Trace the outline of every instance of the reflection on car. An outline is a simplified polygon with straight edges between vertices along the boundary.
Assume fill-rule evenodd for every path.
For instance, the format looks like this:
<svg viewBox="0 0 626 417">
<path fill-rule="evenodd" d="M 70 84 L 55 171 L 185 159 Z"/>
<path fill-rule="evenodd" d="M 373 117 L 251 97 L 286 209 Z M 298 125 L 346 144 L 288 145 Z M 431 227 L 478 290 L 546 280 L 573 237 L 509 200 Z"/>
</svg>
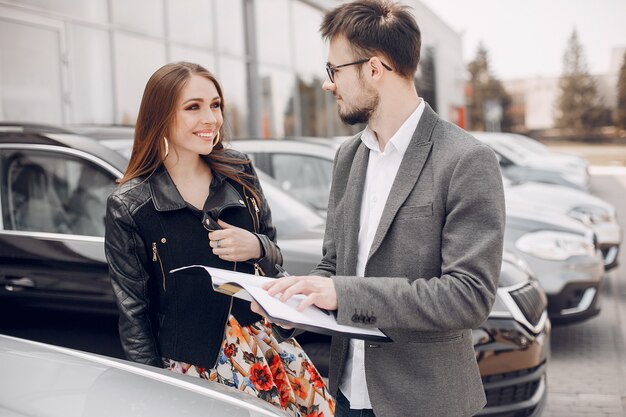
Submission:
<svg viewBox="0 0 626 417">
<path fill-rule="evenodd" d="M 12 337 L 0 335 L 0 362 L 2 366 L 0 377 L 0 415 L 10 417 L 62 417 L 138 416 L 165 417 L 178 416 L 197 417 L 209 415 L 213 417 L 278 417 L 287 415 L 264 401 L 250 395 L 214 382 L 187 377 L 162 369 Z"/>
<path fill-rule="evenodd" d="M 0 125 L 0 204 L 3 222 L 0 231 L 0 301 L 61 308 L 117 312 L 108 276 L 103 247 L 103 230 L 96 224 L 104 215 L 106 197 L 126 167 L 131 146 L 132 130 L 123 138 L 98 141 L 55 129 L 14 127 L 3 132 Z M 546 395 L 545 376 L 549 347 L 550 322 L 547 318 L 544 294 L 521 257 L 505 252 L 496 303 L 487 321 L 473 332 L 476 353 L 488 400 L 487 407 L 481 413 L 492 414 L 496 410 L 533 416 L 540 414 Z M 307 274 L 321 258 L 324 221 L 314 210 L 291 195 L 295 191 L 286 192 L 260 171 L 259 176 L 272 212 L 287 270 L 294 274 Z M 43 206 L 54 206 L 50 213 L 65 213 L 59 218 L 50 220 L 53 228 L 40 228 L 35 224 L 19 229 L 10 220 L 17 215 L 8 201 L 9 181 L 6 168 L 16 158 L 25 164 L 36 163 L 44 170 L 47 191 L 37 190 L 33 198 L 43 197 Z M 328 340 L 317 334 L 304 334 L 301 342 L 323 374 L 328 368 Z M 95 193 L 93 197 L 84 196 L 82 189 Z M 19 180 L 18 188 L 24 186 L 25 180 Z M 39 179 L 40 173 L 26 178 Z M 517 395 L 505 395 L 513 389 Z"/>
</svg>

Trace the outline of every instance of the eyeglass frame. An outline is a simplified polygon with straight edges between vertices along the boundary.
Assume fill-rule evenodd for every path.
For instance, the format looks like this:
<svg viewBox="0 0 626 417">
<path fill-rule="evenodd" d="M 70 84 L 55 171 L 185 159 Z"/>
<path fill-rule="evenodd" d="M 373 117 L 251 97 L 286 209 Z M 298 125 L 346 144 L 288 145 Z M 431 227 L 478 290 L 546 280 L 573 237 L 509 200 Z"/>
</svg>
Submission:
<svg viewBox="0 0 626 417">
<path fill-rule="evenodd" d="M 358 60 L 353 62 L 348 63 L 334 66 L 328 62 L 326 64 L 326 71 L 329 78 L 330 82 L 334 84 L 334 73 L 340 68 L 364 63 L 369 61 L 375 57 L 370 57 L 370 58 Z M 380 61 L 383 67 L 389 71 L 393 71 L 393 69 L 388 65 L 381 61 Z"/>
</svg>

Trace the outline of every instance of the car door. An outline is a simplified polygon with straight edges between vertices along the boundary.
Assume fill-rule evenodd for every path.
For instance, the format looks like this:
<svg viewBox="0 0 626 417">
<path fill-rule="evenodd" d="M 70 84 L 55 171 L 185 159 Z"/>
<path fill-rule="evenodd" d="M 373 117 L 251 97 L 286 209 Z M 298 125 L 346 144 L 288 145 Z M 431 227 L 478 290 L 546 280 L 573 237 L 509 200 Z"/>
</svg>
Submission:
<svg viewBox="0 0 626 417">
<path fill-rule="evenodd" d="M 102 161 L 92 155 L 66 147 L 36 144 L 1 144 L 0 149 L 0 205 L 2 212 L 0 228 L 0 296 L 8 297 L 23 303 L 67 309 L 82 309 L 100 311 L 114 311 L 114 300 L 108 276 L 106 260 L 104 254 L 104 218 L 106 199 L 115 186 L 115 173 Z"/>
</svg>

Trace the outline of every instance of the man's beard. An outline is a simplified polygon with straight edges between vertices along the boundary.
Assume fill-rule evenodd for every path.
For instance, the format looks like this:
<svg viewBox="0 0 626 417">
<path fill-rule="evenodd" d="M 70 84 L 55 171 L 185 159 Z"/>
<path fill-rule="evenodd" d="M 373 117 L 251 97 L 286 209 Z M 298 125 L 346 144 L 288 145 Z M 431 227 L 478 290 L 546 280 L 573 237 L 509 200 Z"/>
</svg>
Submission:
<svg viewBox="0 0 626 417">
<path fill-rule="evenodd" d="M 379 95 L 370 87 L 364 94 L 362 101 L 363 102 L 360 106 L 356 106 L 348 109 L 343 113 L 340 107 L 338 111 L 339 116 L 344 123 L 351 125 L 367 123 L 378 106 L 380 99 Z"/>
</svg>

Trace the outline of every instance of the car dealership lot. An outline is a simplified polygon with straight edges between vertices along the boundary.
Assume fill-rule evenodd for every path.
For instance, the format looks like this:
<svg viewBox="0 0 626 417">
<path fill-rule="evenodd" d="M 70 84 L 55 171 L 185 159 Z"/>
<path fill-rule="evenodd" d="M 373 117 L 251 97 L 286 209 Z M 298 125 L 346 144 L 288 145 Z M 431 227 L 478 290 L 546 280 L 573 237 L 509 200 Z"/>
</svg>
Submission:
<svg viewBox="0 0 626 417">
<path fill-rule="evenodd" d="M 31 125 L 2 125 L 0 135 L 0 184 L 2 196 L 3 225 L 0 242 L 0 285 L 1 305 L 20 305 L 22 309 L 7 309 L 10 325 L 17 330 L 29 328 L 18 321 L 25 320 L 35 323 L 45 333 L 51 327 L 77 335 L 99 326 L 79 314 L 52 319 L 45 313 L 37 313 L 33 307 L 54 307 L 67 312 L 71 310 L 116 314 L 102 246 L 104 201 L 114 186 L 114 180 L 125 169 L 132 144 L 131 135 L 124 140 L 98 142 L 54 127 Z M 512 415 L 539 416 L 547 397 L 545 370 L 549 349 L 550 322 L 546 318 L 546 297 L 523 260 L 506 251 L 496 301 L 488 320 L 472 331 L 472 336 L 487 397 L 487 405 L 481 414 L 502 417 Z M 300 275 L 308 273 L 320 259 L 323 218 L 287 194 L 258 171 L 268 201 L 272 209 L 273 221 L 280 233 L 279 241 L 288 271 Z M 320 370 L 328 368 L 329 342 L 309 335 L 305 348 Z M 601 282 L 602 272 L 598 270 L 597 283 Z M 601 258 L 593 261 L 601 267 Z M 78 345 L 78 349 L 94 349 Z"/>
<path fill-rule="evenodd" d="M 544 415 L 556 416 L 599 415 L 622 415 L 626 407 L 623 403 L 626 384 L 626 362 L 624 352 L 626 329 L 626 295 L 624 275 L 626 270 L 622 261 L 621 266 L 610 273 L 606 278 L 602 289 L 603 309 L 601 314 L 588 322 L 568 327 L 554 328 L 553 355 L 548 367 L 549 399 Z M 115 317 L 106 318 L 96 315 L 82 315 L 69 312 L 55 313 L 32 309 L 12 309 L 5 305 L 0 305 L 0 332 L 113 356 L 120 354 L 116 331 Z M 615 205 L 622 225 L 626 224 L 626 172 L 607 168 L 593 169 L 592 192 Z M 26 280 L 15 275 L 16 284 Z M 17 291 L 10 284 L 11 291 Z"/>
<path fill-rule="evenodd" d="M 607 275 L 603 290 L 602 311 L 598 316 L 586 322 L 552 329 L 552 355 L 548 368 L 548 401 L 543 417 L 626 416 L 626 254 L 622 250 L 620 266 Z M 0 333 L 10 334 L 31 339 L 114 356 L 121 354 L 117 340 L 115 317 L 87 316 L 76 315 L 68 312 L 52 313 L 44 311 L 36 312 L 21 310 L 8 312 L 3 308 L 0 317 Z M 602 175 L 593 175 L 591 184 L 593 193 L 615 205 L 622 226 L 626 226 L 626 173 L 616 175 L 608 171 L 601 171 Z"/>
</svg>

